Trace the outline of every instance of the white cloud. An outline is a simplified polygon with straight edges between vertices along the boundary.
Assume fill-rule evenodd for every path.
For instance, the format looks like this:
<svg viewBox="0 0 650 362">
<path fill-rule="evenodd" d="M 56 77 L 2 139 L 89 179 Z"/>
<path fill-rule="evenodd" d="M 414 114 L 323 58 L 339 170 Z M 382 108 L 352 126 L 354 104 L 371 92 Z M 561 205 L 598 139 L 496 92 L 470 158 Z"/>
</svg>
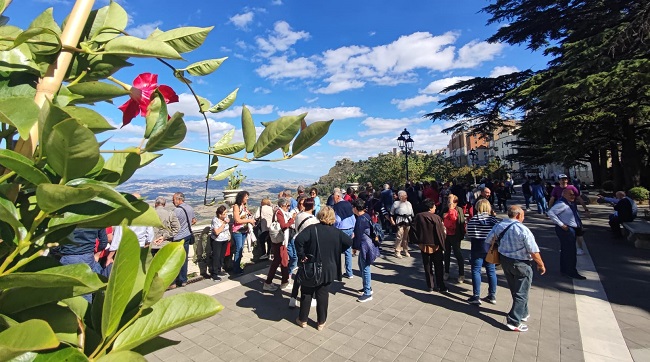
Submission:
<svg viewBox="0 0 650 362">
<path fill-rule="evenodd" d="M 216 133 L 218 134 L 230 129 L 234 128 L 232 124 L 224 122 L 217 121 L 211 118 L 208 118 L 208 122 L 210 129 L 213 134 Z M 195 121 L 185 121 L 188 132 L 202 134 L 207 134 L 206 124 L 204 120 L 199 120 Z"/>
<path fill-rule="evenodd" d="M 180 112 L 185 115 L 185 119 L 192 118 L 203 117 L 199 110 L 198 106 L 192 94 L 188 93 L 182 93 L 178 95 L 179 97 L 179 102 L 168 104 L 168 111 L 170 115 L 176 112 Z M 213 114 L 208 112 L 208 117 L 216 119 L 231 118 L 241 117 L 242 106 L 234 106 L 236 107 L 231 107 L 224 111 Z M 261 107 L 249 106 L 248 107 L 252 114 L 269 114 L 273 112 L 274 106 L 270 105 L 260 106 Z"/>
<path fill-rule="evenodd" d="M 258 46 L 262 52 L 262 56 L 267 57 L 277 52 L 285 52 L 298 41 L 302 39 L 308 39 L 310 36 L 308 32 L 302 31 L 293 31 L 290 26 L 286 21 L 279 21 L 274 24 L 274 28 L 268 38 L 257 37 L 256 40 Z"/>
<path fill-rule="evenodd" d="M 311 98 L 305 99 L 306 104 L 307 103 L 312 103 L 316 102 L 319 98 L 320 97 L 313 97 L 315 98 Z"/>
<path fill-rule="evenodd" d="M 516 72 L 520 71 L 519 70 L 516 66 L 498 66 L 493 69 L 489 75 L 489 77 L 494 78 L 504 75 Z"/>
<path fill-rule="evenodd" d="M 244 13 L 235 15 L 230 18 L 229 21 L 231 23 L 240 29 L 247 29 L 249 24 L 253 21 L 254 17 L 254 13 L 253 11 L 249 11 Z"/>
<path fill-rule="evenodd" d="M 128 28 L 125 31 L 130 35 L 141 38 L 146 38 L 164 22 L 159 20 L 149 23 L 147 23 Z"/>
<path fill-rule="evenodd" d="M 262 65 L 262 66 L 255 70 L 261 77 L 273 79 L 292 78 L 308 78 L 316 76 L 317 67 L 315 63 L 308 59 L 303 57 L 290 61 L 289 61 L 285 55 L 280 57 L 271 57 L 269 64 Z"/>
<path fill-rule="evenodd" d="M 404 111 L 411 108 L 417 107 L 434 102 L 438 101 L 440 98 L 432 96 L 429 95 L 421 94 L 412 98 L 402 99 L 392 99 L 390 104 L 396 104 L 398 109 L 401 111 Z"/>
<path fill-rule="evenodd" d="M 422 93 L 433 94 L 437 94 L 441 93 L 443 89 L 462 81 L 468 80 L 474 78 L 467 76 L 459 76 L 457 77 L 450 77 L 436 80 L 430 83 L 425 89 L 421 91 Z"/>
<path fill-rule="evenodd" d="M 271 93 L 271 90 L 261 87 L 257 87 L 254 89 L 254 93 L 258 93 L 267 94 Z"/>
<path fill-rule="evenodd" d="M 338 120 L 361 117 L 365 116 L 360 107 L 346 107 L 324 108 L 319 107 L 313 108 L 304 107 L 291 111 L 278 111 L 279 116 L 298 115 L 307 112 L 308 114 L 306 118 L 307 121 L 320 121 L 333 119 Z"/>
<path fill-rule="evenodd" d="M 274 5 L 278 6 L 283 4 L 282 0 L 272 0 L 271 3 L 273 5 Z"/>
<path fill-rule="evenodd" d="M 294 156 L 293 155 L 292 159 L 307 159 L 310 157 L 303 155 L 305 154 L 298 154 Z"/>
<path fill-rule="evenodd" d="M 503 43 L 495 43 L 481 42 L 474 40 L 460 48 L 458 52 L 458 58 L 456 62 L 456 67 L 463 68 L 473 68 L 481 64 L 482 62 L 492 60 L 501 52 L 504 47 Z"/>
<path fill-rule="evenodd" d="M 366 83 L 364 82 L 353 80 L 343 80 L 339 81 L 331 82 L 325 87 L 314 90 L 315 93 L 326 94 L 333 94 L 341 92 L 346 90 L 362 88 Z"/>
<path fill-rule="evenodd" d="M 392 132 L 396 132 L 401 129 L 409 126 L 419 124 L 428 120 L 421 118 L 411 118 L 389 119 L 373 117 L 369 117 L 360 123 L 368 128 L 366 129 L 368 130 L 359 132 L 359 136 L 366 137 L 364 136 L 382 134 Z"/>
</svg>

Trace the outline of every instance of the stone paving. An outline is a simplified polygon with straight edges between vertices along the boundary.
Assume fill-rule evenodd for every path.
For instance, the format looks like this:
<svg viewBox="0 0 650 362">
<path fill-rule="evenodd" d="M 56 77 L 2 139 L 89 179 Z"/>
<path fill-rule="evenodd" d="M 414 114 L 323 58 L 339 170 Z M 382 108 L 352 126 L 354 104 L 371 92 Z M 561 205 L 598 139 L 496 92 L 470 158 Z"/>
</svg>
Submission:
<svg viewBox="0 0 650 362">
<path fill-rule="evenodd" d="M 247 268 L 247 274 L 234 280 L 226 280 L 216 283 L 206 280 L 191 284 L 182 289 L 212 295 L 224 305 L 224 311 L 210 318 L 166 333 L 163 337 L 171 341 L 169 346 L 146 356 L 149 361 L 372 361 L 610 361 L 648 361 L 650 346 L 650 312 L 647 295 L 650 270 L 647 251 L 614 243 L 606 229 L 607 207 L 590 205 L 596 217 L 584 221 L 588 228 L 587 239 L 589 250 L 593 248 L 595 271 L 588 274 L 590 284 L 580 285 L 559 275 L 559 243 L 547 218 L 529 212 L 525 222 L 536 235 L 548 272 L 543 276 L 535 274 L 530 295 L 529 332 L 517 333 L 504 328 L 505 315 L 512 304 L 505 279 L 500 270 L 496 305 L 484 303 L 480 306 L 468 305 L 465 300 L 472 294 L 468 265 L 465 272 L 466 281 L 462 285 L 456 282 L 457 273 L 453 260 L 448 294 L 426 292 L 419 252 L 411 248 L 412 258 L 395 259 L 386 241 L 382 257 L 372 267 L 373 300 L 364 304 L 356 302 L 361 283 L 355 258 L 354 265 L 357 277 L 332 284 L 327 327 L 322 332 L 316 330 L 315 311 L 312 307 L 308 328 L 302 329 L 296 325 L 297 309 L 288 309 L 289 291 L 262 292 L 262 278 L 268 268 L 259 264 Z M 600 320 L 599 311 L 582 308 L 579 312 L 576 305 L 588 305 L 577 301 L 579 296 L 588 302 L 596 299 L 597 291 L 602 294 L 598 299 L 612 315 L 613 325 L 603 325 L 591 330 L 584 330 L 584 317 Z M 583 344 L 603 336 L 600 327 L 618 333 L 626 353 L 606 349 L 584 351 Z M 463 241 L 465 256 L 469 257 L 469 243 Z M 482 297 L 487 293 L 487 283 L 482 284 Z M 646 287 L 644 291 L 634 288 L 639 283 Z M 618 253 L 612 259 L 611 247 Z M 168 293 L 179 293 L 185 290 L 177 289 Z M 597 284 L 601 290 L 590 289 Z M 592 258 L 588 255 L 578 258 Z"/>
</svg>

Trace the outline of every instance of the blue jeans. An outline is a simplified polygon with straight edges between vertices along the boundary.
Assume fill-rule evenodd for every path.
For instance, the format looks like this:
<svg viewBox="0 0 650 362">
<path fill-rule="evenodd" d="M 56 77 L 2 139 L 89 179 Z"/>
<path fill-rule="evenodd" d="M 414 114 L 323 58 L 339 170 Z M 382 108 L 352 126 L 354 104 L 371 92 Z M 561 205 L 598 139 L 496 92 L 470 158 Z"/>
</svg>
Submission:
<svg viewBox="0 0 650 362">
<path fill-rule="evenodd" d="M 528 209 L 530 208 L 530 204 L 532 195 L 530 194 L 523 194 L 525 201 L 525 205 L 526 209 Z"/>
<path fill-rule="evenodd" d="M 287 246 L 287 250 L 289 261 L 289 273 L 292 273 L 295 268 L 297 267 L 297 263 L 298 259 L 297 254 L 295 247 L 294 239 L 292 237 L 288 242 Z"/>
<path fill-rule="evenodd" d="M 63 255 L 59 261 L 62 265 L 81 264 L 88 264 L 92 271 L 98 274 L 102 274 L 102 268 L 100 264 L 96 260 L 95 262 L 94 253 L 86 253 L 88 254 L 72 255 Z M 92 302 L 92 294 L 86 294 L 81 296 L 90 303 Z"/>
<path fill-rule="evenodd" d="M 561 254 L 560 257 L 560 269 L 561 273 L 569 275 L 574 275 L 578 274 L 576 267 L 577 262 L 576 249 L 576 231 L 571 227 L 566 231 L 556 225 L 555 227 L 555 231 L 560 241 Z"/>
<path fill-rule="evenodd" d="M 348 276 L 353 276 L 352 263 L 352 249 L 353 248 L 349 247 L 348 248 L 344 250 L 345 256 L 345 274 Z M 342 232 L 351 237 L 353 233 L 354 229 L 344 229 L 346 230 L 341 230 Z"/>
<path fill-rule="evenodd" d="M 183 242 L 183 246 L 186 253 L 186 255 L 185 260 L 175 281 L 176 286 L 180 286 L 188 281 L 187 275 L 188 269 L 188 256 L 191 236 L 192 235 L 188 236 L 183 239 L 174 242 Z"/>
<path fill-rule="evenodd" d="M 484 256 L 480 257 L 470 259 L 471 264 L 473 291 L 473 297 L 480 297 L 481 283 L 481 271 L 482 267 L 485 267 L 488 283 L 488 297 L 496 297 L 497 283 L 496 269 L 494 264 L 489 263 L 485 261 Z"/>
<path fill-rule="evenodd" d="M 532 284 L 533 270 L 530 262 L 517 260 L 509 258 L 501 254 L 500 259 L 504 274 L 506 278 L 512 296 L 513 302 L 512 306 L 507 316 L 507 324 L 518 326 L 521 322 L 521 319 L 529 316 L 528 305 L 528 298 L 529 290 Z"/>
<path fill-rule="evenodd" d="M 537 213 L 540 214 L 546 213 L 548 209 L 547 202 L 545 198 L 543 197 L 539 198 L 536 198 L 537 209 Z"/>
<path fill-rule="evenodd" d="M 232 233 L 234 242 L 233 263 L 233 273 L 238 274 L 243 272 L 243 269 L 241 267 L 241 262 L 243 254 L 243 247 L 246 236 L 247 235 L 237 232 Z"/>
<path fill-rule="evenodd" d="M 371 264 L 366 262 L 365 258 L 363 257 L 363 253 L 359 253 L 358 261 L 358 265 L 360 270 L 363 284 L 363 295 L 370 295 L 372 290 L 371 285 Z"/>
</svg>

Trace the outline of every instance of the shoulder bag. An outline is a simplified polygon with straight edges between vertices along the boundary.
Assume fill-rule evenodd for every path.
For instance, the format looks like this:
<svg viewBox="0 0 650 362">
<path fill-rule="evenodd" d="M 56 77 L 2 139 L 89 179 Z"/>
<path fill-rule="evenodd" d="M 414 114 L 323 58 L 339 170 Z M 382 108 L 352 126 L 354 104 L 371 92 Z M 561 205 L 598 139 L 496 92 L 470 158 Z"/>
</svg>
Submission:
<svg viewBox="0 0 650 362">
<path fill-rule="evenodd" d="M 506 227 L 491 244 L 491 245 L 485 258 L 486 262 L 497 265 L 500 264 L 500 259 L 498 249 L 499 243 L 501 239 L 502 239 L 506 232 L 514 223 L 512 223 Z"/>
<path fill-rule="evenodd" d="M 192 220 L 190 220 L 188 214 L 184 208 L 180 206 L 178 206 L 184 213 L 186 217 L 187 222 L 190 235 L 189 245 L 194 245 L 195 243 L 195 237 L 192 230 L 191 223 L 192 225 Z"/>
<path fill-rule="evenodd" d="M 272 222 L 269 226 L 269 236 L 273 244 L 279 244 L 283 242 L 284 240 L 284 232 L 281 227 L 280 223 L 277 220 L 277 211 L 276 211 L 273 216 Z"/>
<path fill-rule="evenodd" d="M 319 244 L 318 237 L 318 227 L 315 227 L 314 230 L 316 234 L 316 256 L 307 255 L 307 261 L 303 263 L 300 267 L 298 271 L 297 277 L 299 281 L 301 286 L 310 287 L 315 287 L 321 285 L 323 281 L 323 271 L 322 262 L 320 256 Z"/>
</svg>

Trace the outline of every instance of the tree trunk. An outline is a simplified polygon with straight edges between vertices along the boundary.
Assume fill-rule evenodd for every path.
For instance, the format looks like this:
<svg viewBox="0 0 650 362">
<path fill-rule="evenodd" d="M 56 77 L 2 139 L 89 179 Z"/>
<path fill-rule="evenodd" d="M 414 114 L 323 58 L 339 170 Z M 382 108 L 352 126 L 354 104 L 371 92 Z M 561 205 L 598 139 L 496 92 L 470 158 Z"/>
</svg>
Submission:
<svg viewBox="0 0 650 362">
<path fill-rule="evenodd" d="M 632 118 L 622 124 L 622 131 L 623 135 L 621 151 L 621 162 L 625 191 L 641 184 L 642 155 L 637 148 L 637 136 L 635 130 L 634 118 L 633 120 Z"/>
<path fill-rule="evenodd" d="M 606 148 L 602 148 L 599 152 L 600 164 L 600 171 L 601 185 L 602 187 L 602 182 L 608 180 L 608 164 L 609 158 L 608 151 Z"/>
<path fill-rule="evenodd" d="M 611 154 L 612 172 L 612 180 L 614 183 L 614 191 L 621 190 L 624 185 L 624 174 L 623 176 L 624 171 L 622 165 L 620 161 L 618 144 L 615 143 L 611 145 L 611 151 L 610 149 Z"/>
<path fill-rule="evenodd" d="M 589 152 L 589 161 L 591 168 L 592 172 L 592 176 L 593 182 L 595 186 L 600 186 L 603 181 L 601 168 L 603 167 L 600 162 L 600 150 L 598 151 L 593 151 Z M 604 167 L 606 167 L 605 163 Z"/>
</svg>

